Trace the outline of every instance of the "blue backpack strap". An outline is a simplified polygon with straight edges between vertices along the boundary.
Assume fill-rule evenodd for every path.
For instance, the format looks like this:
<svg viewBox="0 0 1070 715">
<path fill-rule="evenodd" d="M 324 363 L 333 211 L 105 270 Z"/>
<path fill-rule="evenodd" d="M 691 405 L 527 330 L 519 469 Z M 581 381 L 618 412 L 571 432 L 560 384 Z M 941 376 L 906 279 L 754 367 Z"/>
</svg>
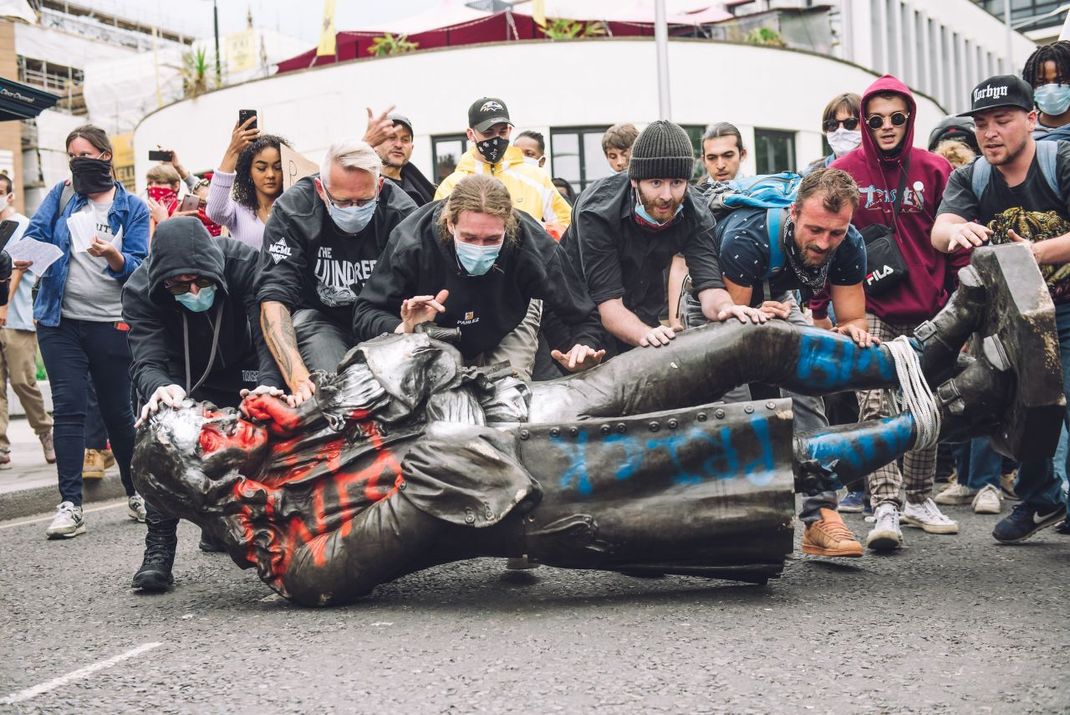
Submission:
<svg viewBox="0 0 1070 715">
<path fill-rule="evenodd" d="M 980 201 L 983 192 L 990 180 L 992 168 L 990 163 L 981 155 L 972 164 L 971 188 L 976 199 Z"/>
<path fill-rule="evenodd" d="M 777 273 L 783 268 L 785 262 L 781 238 L 783 219 L 783 209 L 779 208 L 767 208 L 766 223 L 769 240 L 770 251 L 769 264 L 764 277 L 768 278 Z"/>
<path fill-rule="evenodd" d="M 1036 150 L 1037 158 L 1041 172 L 1047 184 L 1056 196 L 1062 198 L 1062 194 L 1060 191 L 1058 175 L 1056 164 L 1057 158 L 1058 142 L 1050 141 L 1040 141 L 1036 143 Z"/>
</svg>

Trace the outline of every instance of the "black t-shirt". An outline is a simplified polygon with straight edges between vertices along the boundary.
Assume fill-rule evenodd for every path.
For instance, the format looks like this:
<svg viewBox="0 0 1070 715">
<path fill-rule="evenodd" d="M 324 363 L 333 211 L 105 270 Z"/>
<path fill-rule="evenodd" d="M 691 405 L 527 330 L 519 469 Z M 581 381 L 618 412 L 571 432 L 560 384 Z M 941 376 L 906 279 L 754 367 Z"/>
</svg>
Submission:
<svg viewBox="0 0 1070 715">
<path fill-rule="evenodd" d="M 260 260 L 261 280 L 258 296 L 259 301 L 280 301 L 292 312 L 300 308 L 314 308 L 347 330 L 351 328 L 353 304 L 372 273 L 391 231 L 417 206 L 398 186 L 386 180 L 382 183 L 377 207 L 370 223 L 359 233 L 352 235 L 342 232 L 330 218 L 324 203 L 316 193 L 311 176 L 300 180 L 277 200 L 265 228 Z"/>
<path fill-rule="evenodd" d="M 735 209 L 720 222 L 716 234 L 719 244 L 719 260 L 722 276 L 737 285 L 753 288 L 751 306 L 758 306 L 765 299 L 763 285 L 770 266 L 770 238 L 767 226 L 767 209 Z M 866 254 L 863 237 L 850 225 L 847 235 L 834 253 L 828 271 L 828 283 L 834 285 L 854 285 L 862 282 L 866 274 Z M 782 266 L 769 277 L 770 290 L 773 298 L 803 287 L 781 248 Z M 785 209 L 783 219 L 785 223 L 789 220 Z"/>
<path fill-rule="evenodd" d="M 1070 218 L 1070 142 L 1059 141 L 1058 145 L 1056 167 L 1058 178 L 1057 184 L 1062 188 L 1063 196 L 1058 196 L 1052 191 L 1044 177 L 1035 155 L 1025 181 L 1014 187 L 1009 187 L 1002 174 L 993 166 L 989 182 L 978 199 L 972 191 L 973 164 L 956 169 L 950 176 L 937 214 L 951 213 L 970 221 L 986 225 L 999 214 L 1008 208 L 1017 207 L 1029 211 L 1054 211 L 1065 218 Z"/>
<path fill-rule="evenodd" d="M 620 298 L 628 309 L 649 326 L 659 326 L 659 317 L 668 302 L 663 274 L 676 254 L 684 254 L 691 275 L 695 293 L 710 287 L 716 287 L 720 274 L 713 245 L 714 220 L 699 193 L 692 187 L 688 187 L 682 211 L 673 224 L 659 231 L 650 230 L 639 226 L 634 219 L 635 196 L 626 172 L 596 181 L 581 194 L 573 209 L 573 219 L 561 242 L 571 261 L 583 275 L 592 300 L 597 304 Z"/>
</svg>

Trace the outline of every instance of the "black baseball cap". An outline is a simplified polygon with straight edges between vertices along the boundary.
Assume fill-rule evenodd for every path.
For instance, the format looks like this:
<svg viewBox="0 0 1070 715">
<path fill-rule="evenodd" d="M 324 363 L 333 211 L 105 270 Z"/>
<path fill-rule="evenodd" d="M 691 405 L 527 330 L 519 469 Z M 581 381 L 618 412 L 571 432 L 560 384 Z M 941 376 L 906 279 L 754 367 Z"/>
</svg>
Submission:
<svg viewBox="0 0 1070 715">
<path fill-rule="evenodd" d="M 1019 77 L 1012 75 L 998 75 L 989 78 L 977 85 L 971 92 L 972 109 L 957 116 L 968 116 L 972 117 L 981 112 L 1003 107 L 1012 107 L 1021 109 L 1028 112 L 1034 109 L 1034 97 L 1031 85 Z"/>
<path fill-rule="evenodd" d="M 476 131 L 484 132 L 492 126 L 501 123 L 511 123 L 507 107 L 501 99 L 485 97 L 475 101 L 471 106 L 468 112 L 468 126 Z"/>
<path fill-rule="evenodd" d="M 410 134 L 414 134 L 413 127 L 411 120 L 407 117 L 398 113 L 392 113 L 387 116 L 394 124 L 402 124 L 409 130 Z"/>
</svg>

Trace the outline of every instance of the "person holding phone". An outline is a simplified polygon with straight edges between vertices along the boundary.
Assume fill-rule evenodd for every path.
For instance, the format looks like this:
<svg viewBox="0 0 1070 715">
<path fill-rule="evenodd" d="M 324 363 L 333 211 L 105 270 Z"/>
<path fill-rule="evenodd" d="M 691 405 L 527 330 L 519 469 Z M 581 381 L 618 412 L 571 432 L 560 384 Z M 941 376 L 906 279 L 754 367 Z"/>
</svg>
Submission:
<svg viewBox="0 0 1070 715">
<path fill-rule="evenodd" d="M 54 185 L 30 221 L 24 236 L 56 245 L 63 253 L 42 275 L 34 309 L 38 340 L 51 385 L 59 488 L 62 500 L 45 534 L 51 539 L 72 538 L 87 531 L 81 507 L 87 385 L 90 380 L 96 389 L 103 417 L 128 498 L 128 515 L 141 522 L 145 519 L 144 501 L 135 491 L 129 471 L 134 439 L 134 420 L 131 402 L 130 353 L 120 298 L 122 285 L 141 263 L 147 252 L 150 216 L 144 201 L 129 192 L 115 179 L 112 166 L 113 148 L 104 130 L 86 124 L 69 133 L 66 142 L 72 178 Z M 87 245 L 73 236 L 71 226 L 83 225 L 89 220 L 94 230 Z M 16 270 L 31 268 L 32 262 L 19 261 Z"/>
<path fill-rule="evenodd" d="M 264 228 L 275 200 L 283 193 L 283 178 L 280 145 L 290 146 L 284 139 L 274 135 L 260 134 L 255 114 L 239 121 L 232 133 L 231 141 L 218 168 L 213 174 L 207 199 L 206 214 L 209 219 L 227 228 L 232 237 L 258 250 L 262 245 Z"/>
</svg>

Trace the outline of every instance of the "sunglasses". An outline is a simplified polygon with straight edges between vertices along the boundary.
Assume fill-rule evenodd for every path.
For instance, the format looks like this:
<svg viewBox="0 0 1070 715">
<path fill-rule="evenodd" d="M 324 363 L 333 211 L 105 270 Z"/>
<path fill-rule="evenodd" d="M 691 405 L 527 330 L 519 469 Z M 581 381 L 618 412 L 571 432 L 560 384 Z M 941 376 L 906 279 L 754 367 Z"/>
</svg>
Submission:
<svg viewBox="0 0 1070 715">
<path fill-rule="evenodd" d="M 192 285 L 196 285 L 199 289 L 203 289 L 215 284 L 211 278 L 201 277 L 188 281 L 169 281 L 165 282 L 165 288 L 173 295 L 181 295 L 190 292 Z"/>
<path fill-rule="evenodd" d="M 866 119 L 866 123 L 869 128 L 876 130 L 884 126 L 885 117 L 880 115 L 872 115 Z M 904 125 L 909 118 L 909 114 L 901 112 L 894 112 L 889 118 L 893 126 L 898 127 Z"/>
<path fill-rule="evenodd" d="M 859 123 L 859 119 L 856 117 L 850 117 L 843 120 L 830 119 L 823 121 L 823 128 L 826 133 L 831 133 L 837 130 L 838 126 L 843 126 L 846 130 L 851 131 L 855 130 Z"/>
</svg>

